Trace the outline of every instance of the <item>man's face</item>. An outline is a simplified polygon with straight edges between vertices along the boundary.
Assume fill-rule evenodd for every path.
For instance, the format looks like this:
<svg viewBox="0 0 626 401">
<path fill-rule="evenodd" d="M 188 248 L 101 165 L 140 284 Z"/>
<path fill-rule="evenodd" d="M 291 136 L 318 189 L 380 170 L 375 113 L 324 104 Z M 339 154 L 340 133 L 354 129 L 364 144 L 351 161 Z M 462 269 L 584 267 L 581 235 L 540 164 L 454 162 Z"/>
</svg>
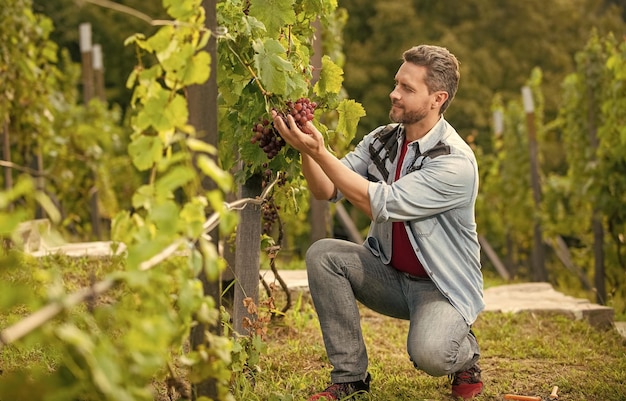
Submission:
<svg viewBox="0 0 626 401">
<path fill-rule="evenodd" d="M 430 94 L 424 80 L 426 73 L 426 67 L 420 66 L 410 63 L 405 62 L 400 67 L 395 77 L 395 85 L 393 90 L 390 94 L 392 105 L 389 115 L 390 121 L 398 123 L 402 123 L 406 125 L 417 123 L 424 119 L 433 109 L 432 104 L 434 94 Z"/>
</svg>

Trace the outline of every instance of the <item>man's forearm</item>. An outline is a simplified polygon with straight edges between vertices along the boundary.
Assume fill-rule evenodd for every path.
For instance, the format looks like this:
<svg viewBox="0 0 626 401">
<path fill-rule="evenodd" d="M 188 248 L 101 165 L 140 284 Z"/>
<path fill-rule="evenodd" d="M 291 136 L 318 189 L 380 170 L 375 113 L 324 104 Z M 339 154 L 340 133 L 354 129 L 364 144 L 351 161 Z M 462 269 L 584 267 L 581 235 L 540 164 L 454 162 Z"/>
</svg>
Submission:
<svg viewBox="0 0 626 401">
<path fill-rule="evenodd" d="M 328 200 L 335 196 L 336 190 L 335 186 L 322 169 L 311 157 L 303 153 L 301 154 L 302 160 L 302 171 L 308 185 L 309 190 L 317 200 Z"/>
<path fill-rule="evenodd" d="M 358 174 L 347 167 L 333 155 L 328 150 L 316 155 L 314 160 L 311 158 L 308 162 L 317 166 L 325 175 L 330 182 L 335 185 L 333 190 L 339 190 L 347 200 L 371 218 L 372 218 L 371 208 L 368 191 L 369 182 Z"/>
</svg>

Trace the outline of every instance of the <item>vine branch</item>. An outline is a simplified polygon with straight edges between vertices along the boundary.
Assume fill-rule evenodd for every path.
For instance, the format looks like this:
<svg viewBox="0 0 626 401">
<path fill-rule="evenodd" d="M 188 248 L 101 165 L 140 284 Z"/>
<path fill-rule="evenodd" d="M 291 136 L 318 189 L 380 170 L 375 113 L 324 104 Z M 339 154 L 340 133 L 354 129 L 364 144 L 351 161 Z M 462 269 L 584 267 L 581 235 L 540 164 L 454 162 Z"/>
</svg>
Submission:
<svg viewBox="0 0 626 401">
<path fill-rule="evenodd" d="M 44 173 L 28 167 L 21 166 L 12 162 L 7 161 L 3 160 L 0 160 L 0 167 L 4 167 L 9 168 L 26 173 L 33 176 L 40 177 L 46 177 L 49 175 L 46 173 Z"/>
<path fill-rule="evenodd" d="M 148 15 L 131 7 L 108 0 L 75 0 L 76 4 L 87 3 L 106 8 L 126 14 L 137 18 L 153 26 L 164 26 L 168 25 L 175 26 L 191 26 L 191 24 L 183 23 L 179 21 L 166 20 L 154 19 Z M 203 31 L 209 31 L 212 35 L 219 36 L 224 36 L 227 32 L 226 28 L 222 27 L 218 27 L 218 29 L 214 32 L 206 28 L 200 29 Z"/>
<path fill-rule="evenodd" d="M 266 91 L 262 85 L 258 77 L 254 71 L 249 64 L 245 62 L 237 52 L 231 47 L 230 43 L 227 43 L 227 46 L 229 49 L 233 54 L 248 71 L 249 71 L 253 78 L 253 80 L 259 88 L 259 89 L 264 96 L 271 96 L 271 93 Z"/>
</svg>

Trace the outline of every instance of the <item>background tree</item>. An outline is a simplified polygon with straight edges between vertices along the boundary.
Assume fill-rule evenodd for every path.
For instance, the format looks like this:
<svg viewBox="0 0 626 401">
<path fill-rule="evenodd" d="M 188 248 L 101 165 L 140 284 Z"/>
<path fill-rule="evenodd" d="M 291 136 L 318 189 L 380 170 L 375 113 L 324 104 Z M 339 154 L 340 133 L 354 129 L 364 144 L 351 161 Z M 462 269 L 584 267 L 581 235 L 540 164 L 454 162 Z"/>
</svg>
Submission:
<svg viewBox="0 0 626 401">
<path fill-rule="evenodd" d="M 393 2 L 356 0 L 342 0 L 338 3 L 348 11 L 349 17 L 345 30 L 346 76 L 345 86 L 350 96 L 363 104 L 368 114 L 359 127 L 361 135 L 387 120 L 389 97 L 395 71 L 399 65 L 401 52 L 410 46 L 422 43 L 431 43 L 448 47 L 460 59 L 462 79 L 455 103 L 445 115 L 465 136 L 478 131 L 477 143 L 487 147 L 491 115 L 489 105 L 495 94 L 500 94 L 504 102 L 518 98 L 520 89 L 533 68 L 538 67 L 543 71 L 545 92 L 555 95 L 546 99 L 546 114 L 549 118 L 557 115 L 561 80 L 574 68 L 573 54 L 584 46 L 593 26 L 601 32 L 614 32 L 617 36 L 625 32 L 620 10 L 601 0 L 585 0 L 574 2 L 531 0 L 525 1 L 503 0 L 470 0 L 451 6 L 443 2 L 434 2 L 423 0 L 405 0 Z"/>
</svg>

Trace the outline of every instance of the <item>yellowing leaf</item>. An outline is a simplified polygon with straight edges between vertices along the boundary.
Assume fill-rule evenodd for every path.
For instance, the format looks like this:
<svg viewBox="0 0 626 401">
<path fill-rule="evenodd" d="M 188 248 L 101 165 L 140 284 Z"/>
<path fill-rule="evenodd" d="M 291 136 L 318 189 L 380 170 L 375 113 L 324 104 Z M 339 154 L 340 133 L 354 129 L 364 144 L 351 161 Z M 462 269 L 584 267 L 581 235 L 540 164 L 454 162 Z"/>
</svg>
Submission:
<svg viewBox="0 0 626 401">
<path fill-rule="evenodd" d="M 162 143 L 158 137 L 146 136 L 142 136 L 130 143 L 128 149 L 130 155 L 134 166 L 139 170 L 142 171 L 146 170 L 152 167 L 154 163 L 158 162 L 162 157 L 163 147 Z"/>
<path fill-rule="evenodd" d="M 315 93 L 320 96 L 324 96 L 328 94 L 337 94 L 342 90 L 344 71 L 327 56 L 324 56 L 322 60 L 322 67 L 319 80 L 315 85 L 314 90 Z"/>
<path fill-rule="evenodd" d="M 200 0 L 187 1 L 173 0 L 163 0 L 163 6 L 167 11 L 169 15 L 178 20 L 188 20 L 195 14 L 197 9 L 201 6 L 202 1 Z"/>
<path fill-rule="evenodd" d="M 231 189 L 232 183 L 232 176 L 227 172 L 219 168 L 216 164 L 213 159 L 205 155 L 199 155 L 197 159 L 197 164 L 201 171 L 215 182 L 222 190 L 227 191 Z"/>
<path fill-rule="evenodd" d="M 210 75 L 210 69 L 211 57 L 209 53 L 205 51 L 201 51 L 192 57 L 190 62 L 186 63 L 185 66 L 180 75 L 182 80 L 181 84 L 185 86 L 196 84 L 201 84 L 206 82 Z"/>
<path fill-rule="evenodd" d="M 338 124 L 336 130 L 338 132 L 351 139 L 355 136 L 358 123 L 361 117 L 367 115 L 361 104 L 351 100 L 343 99 L 337 109 L 339 116 Z"/>
</svg>

